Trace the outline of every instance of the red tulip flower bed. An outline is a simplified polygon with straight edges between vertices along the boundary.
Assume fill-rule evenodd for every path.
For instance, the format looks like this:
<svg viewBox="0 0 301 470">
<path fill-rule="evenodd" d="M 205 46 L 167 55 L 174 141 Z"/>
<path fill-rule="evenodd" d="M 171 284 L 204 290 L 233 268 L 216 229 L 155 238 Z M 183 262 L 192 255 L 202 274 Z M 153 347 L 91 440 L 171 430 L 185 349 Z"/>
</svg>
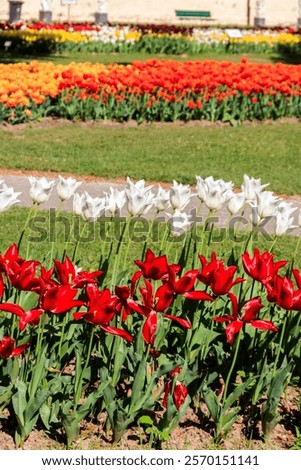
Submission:
<svg viewBox="0 0 301 470">
<path fill-rule="evenodd" d="M 181 62 L 151 59 L 145 62 L 135 62 L 131 65 L 71 64 L 67 66 L 33 62 L 29 64 L 0 65 L 0 121 L 8 121 L 12 123 L 22 122 L 47 116 L 55 116 L 69 119 L 126 121 L 132 119 L 139 121 L 167 121 L 201 119 L 216 121 L 242 122 L 246 120 L 277 118 L 288 116 L 300 117 L 301 66 L 286 65 L 281 63 L 274 65 L 249 63 L 244 60 L 240 63 L 206 61 L 202 62 L 194 61 Z"/>
<path fill-rule="evenodd" d="M 221 441 L 242 413 L 256 426 L 260 424 L 264 437 L 268 436 L 279 420 L 277 407 L 288 382 L 300 380 L 300 340 L 301 274 L 286 261 L 275 261 L 271 252 L 246 251 L 236 259 L 221 259 L 214 252 L 210 257 L 200 254 L 195 265 L 172 263 L 164 253 L 157 255 L 148 248 L 142 260 L 134 260 L 123 273 L 113 273 L 110 283 L 103 269 L 91 272 L 80 270 L 70 258 L 55 259 L 50 268 L 35 260 L 22 258 L 15 243 L 0 258 L 1 285 L 0 324 L 0 410 L 5 411 L 15 423 L 15 443 L 20 447 L 36 426 L 53 433 L 62 430 L 69 446 L 77 436 L 81 421 L 103 412 L 117 442 L 132 425 L 152 423 L 156 427 L 155 443 L 157 447 L 167 440 L 190 406 L 197 414 L 205 405 L 213 425 L 215 441 Z M 115 258 L 114 266 L 118 270 L 119 251 Z"/>
</svg>

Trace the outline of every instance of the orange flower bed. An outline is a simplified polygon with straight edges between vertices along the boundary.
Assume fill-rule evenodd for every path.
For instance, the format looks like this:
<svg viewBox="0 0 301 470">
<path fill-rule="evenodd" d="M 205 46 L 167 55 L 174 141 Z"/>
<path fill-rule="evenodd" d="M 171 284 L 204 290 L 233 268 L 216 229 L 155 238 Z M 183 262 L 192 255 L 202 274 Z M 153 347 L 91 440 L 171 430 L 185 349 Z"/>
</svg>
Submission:
<svg viewBox="0 0 301 470">
<path fill-rule="evenodd" d="M 240 63 L 205 61 L 192 61 L 182 62 L 152 59 L 145 62 L 135 62 L 129 65 L 113 64 L 109 65 L 85 63 L 64 65 L 37 62 L 0 65 L 0 104 L 4 116 L 5 109 L 22 108 L 29 108 L 33 111 L 38 107 L 43 105 L 45 114 L 50 105 L 55 107 L 55 114 L 60 114 L 59 109 L 64 104 L 75 100 L 79 106 L 81 101 L 89 101 L 89 105 L 101 106 L 106 109 L 109 118 L 125 120 L 127 116 L 140 118 L 139 109 L 143 108 L 143 119 L 154 120 L 171 120 L 170 111 L 164 118 L 164 109 L 171 106 L 180 115 L 175 118 L 188 119 L 198 119 L 208 117 L 199 113 L 208 105 L 216 107 L 215 114 L 220 120 L 220 112 L 217 108 L 224 107 L 229 114 L 239 106 L 243 114 L 251 110 L 255 118 L 264 118 L 270 107 L 281 117 L 283 113 L 297 115 L 300 111 L 301 77 L 301 66 L 286 65 L 281 63 L 274 65 L 249 63 L 244 60 Z M 122 117 L 121 103 L 126 110 Z M 116 115 L 116 106 L 120 115 Z M 23 113 L 24 119 L 29 118 Z"/>
</svg>

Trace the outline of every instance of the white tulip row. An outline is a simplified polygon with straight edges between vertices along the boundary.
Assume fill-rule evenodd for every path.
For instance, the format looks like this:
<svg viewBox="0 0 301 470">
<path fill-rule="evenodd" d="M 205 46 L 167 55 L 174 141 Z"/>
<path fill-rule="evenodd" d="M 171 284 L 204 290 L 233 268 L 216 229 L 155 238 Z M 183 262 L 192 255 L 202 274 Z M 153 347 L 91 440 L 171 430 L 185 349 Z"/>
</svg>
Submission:
<svg viewBox="0 0 301 470">
<path fill-rule="evenodd" d="M 30 190 L 30 197 L 35 205 L 40 206 L 48 200 L 55 186 L 59 197 L 62 202 L 73 198 L 73 214 L 83 217 L 84 221 L 93 222 L 103 216 L 114 216 L 119 214 L 124 207 L 129 217 L 142 217 L 152 209 L 158 214 L 164 212 L 169 218 L 171 232 L 176 236 L 180 235 L 191 227 L 195 221 L 195 216 L 184 212 L 192 198 L 198 198 L 199 204 L 203 203 L 212 214 L 226 207 L 231 217 L 242 212 L 247 206 L 250 210 L 249 221 L 254 227 L 258 227 L 267 219 L 272 217 L 275 221 L 275 234 L 279 236 L 287 233 L 290 229 L 295 228 L 293 213 L 298 209 L 292 204 L 277 196 L 271 191 L 264 190 L 268 184 L 261 184 L 261 179 L 256 179 L 245 174 L 240 192 L 234 192 L 234 184 L 220 179 L 215 180 L 211 175 L 204 179 L 200 176 L 196 176 L 195 192 L 190 185 L 185 185 L 174 180 L 170 189 L 166 190 L 159 185 L 156 194 L 153 190 L 153 186 L 146 186 L 144 179 L 134 182 L 128 176 L 124 189 L 120 190 L 110 186 L 110 193 L 105 193 L 103 197 L 93 197 L 85 190 L 81 195 L 76 191 L 82 183 L 71 177 L 65 178 L 59 175 L 57 185 L 55 180 L 49 180 L 44 177 L 38 178 L 29 176 Z M 3 212 L 19 202 L 20 192 L 16 192 L 0 181 L 0 211 Z M 298 225 L 301 226 L 301 212 L 298 218 Z"/>
</svg>

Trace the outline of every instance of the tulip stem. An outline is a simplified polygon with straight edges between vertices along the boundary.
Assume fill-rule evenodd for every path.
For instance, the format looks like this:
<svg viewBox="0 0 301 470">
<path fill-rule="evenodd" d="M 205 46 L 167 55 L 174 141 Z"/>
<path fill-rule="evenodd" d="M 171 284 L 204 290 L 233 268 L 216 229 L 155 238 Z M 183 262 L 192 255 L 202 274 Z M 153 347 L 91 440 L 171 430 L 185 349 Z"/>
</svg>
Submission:
<svg viewBox="0 0 301 470">
<path fill-rule="evenodd" d="M 293 255 L 292 262 L 292 270 L 293 268 L 295 261 L 296 258 L 298 253 L 301 239 L 301 236 L 299 236 L 298 239 L 295 250 Z"/>
<path fill-rule="evenodd" d="M 225 386 L 223 393 L 223 404 L 224 404 L 227 398 L 227 393 L 230 380 L 235 366 L 238 354 L 240 343 L 242 332 L 242 330 L 240 330 L 236 341 L 234 353 L 232 360 L 231 366 L 228 373 L 226 381 Z"/>
<path fill-rule="evenodd" d="M 160 246 L 159 255 L 162 255 L 163 249 L 163 248 L 165 249 L 166 242 L 169 229 L 168 225 L 168 221 L 165 222 L 165 227 L 163 235 Z"/>
<path fill-rule="evenodd" d="M 19 250 L 20 250 L 21 243 L 24 235 L 28 226 L 28 224 L 34 210 L 36 209 L 35 205 L 34 203 L 31 207 L 26 220 L 22 231 L 20 235 L 19 240 L 17 245 Z"/>
<path fill-rule="evenodd" d="M 65 330 L 67 322 L 67 314 L 65 314 L 63 319 L 62 326 L 60 334 L 60 338 L 58 350 L 58 359 L 59 363 L 57 366 L 57 368 L 61 369 L 61 352 L 63 340 L 65 336 Z"/>
<path fill-rule="evenodd" d="M 208 257 L 209 253 L 209 247 L 211 243 L 212 237 L 214 226 L 214 222 L 212 222 L 211 226 L 210 224 L 210 229 L 207 243 L 206 254 L 206 258 Z"/>
<path fill-rule="evenodd" d="M 203 249 L 204 243 L 205 233 L 207 230 L 208 222 L 210 219 L 211 213 L 212 213 L 210 209 L 206 216 L 206 220 L 205 218 L 202 234 L 202 237 L 200 253 L 199 254 L 203 255 Z M 194 265 L 196 264 L 195 262 Z M 196 259 L 195 261 L 197 261 Z"/>
<path fill-rule="evenodd" d="M 152 219 L 149 225 L 149 227 L 147 235 L 143 246 L 141 258 L 143 260 L 144 258 L 147 246 L 150 240 L 150 234 L 152 234 L 153 233 L 154 223 L 156 219 L 157 213 L 156 213 Z"/>
<path fill-rule="evenodd" d="M 75 215 L 73 215 L 70 227 L 70 234 L 69 238 L 65 240 L 64 244 L 64 248 L 62 254 L 62 261 L 63 261 L 67 253 L 67 249 L 68 243 L 70 243 L 72 238 L 72 234 L 74 237 L 75 223 L 75 217 L 78 217 Z"/>
<path fill-rule="evenodd" d="M 112 290 L 114 286 L 116 281 L 117 271 L 119 266 L 119 262 L 120 250 L 121 246 L 124 236 L 128 223 L 128 218 L 126 218 L 125 223 L 123 226 L 121 234 L 117 244 L 115 255 L 114 264 L 112 275 L 112 280 L 111 284 Z"/>
<path fill-rule="evenodd" d="M 89 343 L 87 351 L 86 358 L 84 366 L 81 370 L 79 380 L 78 380 L 74 396 L 74 412 L 75 412 L 82 394 L 82 381 L 84 374 L 84 373 L 88 366 L 90 360 L 93 343 L 95 328 L 96 327 L 92 327 L 92 330 L 90 336 Z"/>
<path fill-rule="evenodd" d="M 210 330 L 207 336 L 207 339 L 206 344 L 204 350 L 203 348 L 204 353 L 202 356 L 203 361 L 205 361 L 206 357 L 208 353 L 210 343 L 213 329 L 214 322 L 213 318 L 216 316 L 217 302 L 214 302 L 214 308 L 213 317 L 211 320 L 210 326 Z"/>
<path fill-rule="evenodd" d="M 278 238 L 276 234 L 269 250 L 270 253 L 272 253 L 272 251 Z"/>
<path fill-rule="evenodd" d="M 87 226 L 87 222 L 85 221 L 83 226 L 80 232 L 78 239 L 77 238 L 73 253 L 72 260 L 75 264 L 76 263 L 76 259 L 79 243 L 81 240 Z"/>
<path fill-rule="evenodd" d="M 35 217 L 37 213 L 38 207 L 33 206 L 31 210 L 27 219 L 26 224 L 24 231 L 25 233 L 26 227 L 27 227 L 32 215 L 33 215 L 33 219 Z M 30 242 L 31 241 L 27 240 L 26 257 L 27 261 L 29 257 L 29 252 Z M 23 235 L 22 236 L 23 238 Z"/>
<path fill-rule="evenodd" d="M 286 331 L 287 319 L 289 313 L 288 311 L 285 317 L 282 326 L 282 327 L 280 339 L 276 356 L 273 369 L 272 377 L 276 376 L 275 375 L 279 359 L 283 341 L 285 332 Z"/>
</svg>

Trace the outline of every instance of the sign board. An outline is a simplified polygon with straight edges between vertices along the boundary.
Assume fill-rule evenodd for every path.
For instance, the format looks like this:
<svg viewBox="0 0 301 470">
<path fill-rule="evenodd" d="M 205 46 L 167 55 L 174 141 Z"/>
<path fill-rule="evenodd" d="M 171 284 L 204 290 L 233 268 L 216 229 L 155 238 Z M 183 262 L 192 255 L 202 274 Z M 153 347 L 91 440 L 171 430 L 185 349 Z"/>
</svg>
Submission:
<svg viewBox="0 0 301 470">
<path fill-rule="evenodd" d="M 77 0 L 61 0 L 61 5 L 75 5 L 77 4 Z"/>
<path fill-rule="evenodd" d="M 238 29 L 225 29 L 226 34 L 231 38 L 242 38 L 243 36 L 242 32 Z"/>
</svg>

